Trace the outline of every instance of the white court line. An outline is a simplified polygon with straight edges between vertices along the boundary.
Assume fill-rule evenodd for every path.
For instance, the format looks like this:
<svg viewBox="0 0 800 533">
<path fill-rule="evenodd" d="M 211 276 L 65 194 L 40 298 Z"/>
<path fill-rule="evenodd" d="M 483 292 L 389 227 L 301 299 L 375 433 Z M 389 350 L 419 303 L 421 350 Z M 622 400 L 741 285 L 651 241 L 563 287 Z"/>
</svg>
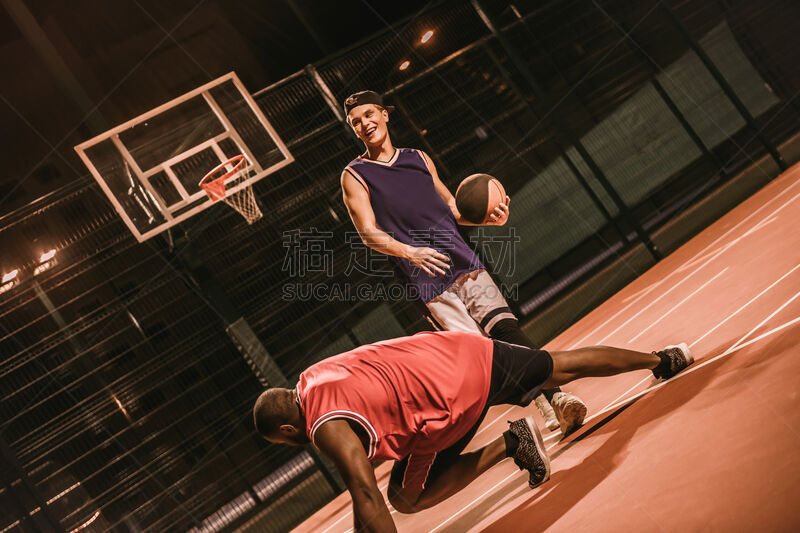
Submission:
<svg viewBox="0 0 800 533">
<path fill-rule="evenodd" d="M 460 514 L 465 510 L 470 507 L 478 501 L 482 499 L 489 493 L 499 486 L 503 484 L 511 478 L 520 474 L 517 472 L 513 472 L 497 483 L 477 498 L 470 502 L 460 510 L 452 515 L 447 519 L 436 527 L 429 531 L 432 533 L 436 531 L 445 525 L 454 518 Z"/>
<path fill-rule="evenodd" d="M 621 329 L 681 285 L 695 274 L 701 269 L 713 261 L 734 246 L 769 222 L 776 212 L 787 206 L 789 201 L 778 208 L 775 212 L 771 213 L 743 234 L 710 253 L 707 259 L 690 273 L 663 293 L 616 328 L 602 339 L 594 344 L 602 344 Z M 664 280 L 668 279 L 672 273 L 683 270 L 696 263 L 701 260 L 693 258 L 682 265 L 677 269 L 664 278 Z M 791 201 L 795 198 L 800 197 L 800 192 Z"/>
<path fill-rule="evenodd" d="M 710 334 L 728 321 L 747 307 L 752 303 L 771 289 L 781 281 L 787 277 L 800 267 L 800 263 L 771 284 L 757 295 L 736 310 L 696 340 L 688 345 L 690 348 L 694 346 Z M 617 402 L 647 382 L 654 379 L 651 375 L 640 381 L 624 392 L 607 405 L 603 410 L 607 409 L 611 405 Z"/>
<path fill-rule="evenodd" d="M 791 274 L 800 267 L 800 263 L 770 285 L 753 298 L 739 308 L 699 338 L 690 344 L 689 343 L 690 348 L 698 343 L 711 333 L 727 322 L 757 299 L 767 292 L 780 282 Z"/>
<path fill-rule="evenodd" d="M 719 358 L 739 350 L 773 334 L 794 324 L 800 322 L 800 317 L 797 317 L 760 335 L 751 340 L 730 349 L 716 358 Z"/>
<path fill-rule="evenodd" d="M 679 379 L 714 362 L 769 336 L 796 323 L 800 322 L 800 316 L 793 319 L 755 338 L 742 344 L 733 346 L 723 353 L 718 355 L 699 364 L 692 366 L 668 380 L 661 382 L 630 397 L 610 405 L 602 411 L 592 416 L 586 421 L 587 423 L 632 402 L 645 395 Z M 503 484 L 513 477 L 519 475 L 519 472 L 513 472 L 479 496 L 463 507 L 430 532 L 436 531 L 492 492 L 499 486 Z M 548 451 L 554 447 L 553 445 Z"/>
<path fill-rule="evenodd" d="M 483 432 L 490 427 L 496 422 L 500 419 L 507 415 L 510 411 L 514 409 L 515 405 L 514 407 L 513 405 L 507 409 L 502 413 L 499 415 L 488 424 L 487 424 L 477 432 L 476 432 L 475 436 L 476 436 Z"/>
<path fill-rule="evenodd" d="M 347 518 L 352 514 L 352 510 L 346 512 L 338 519 L 330 525 L 324 530 L 323 529 L 322 533 L 327 533 L 332 529 L 340 522 Z M 353 528 L 349 528 L 351 529 L 345 531 L 349 531 Z M 351 510 L 352 508 L 352 503 L 351 505 Z"/>
<path fill-rule="evenodd" d="M 735 238 L 729 242 L 709 252 L 687 262 L 678 269 L 680 271 L 686 270 L 699 262 L 706 257 L 713 255 L 718 255 L 724 252 L 744 239 L 759 230 L 777 220 L 777 213 L 789 204 L 788 203 L 781 206 L 774 212 L 768 215 L 741 235 Z"/>
<path fill-rule="evenodd" d="M 587 418 L 584 423 L 585 427 L 592 421 L 627 404 L 632 402 L 645 395 L 696 371 L 718 360 L 734 353 L 782 330 L 800 321 L 800 317 L 795 318 L 760 335 L 746 342 L 740 343 L 746 338 L 793 301 L 800 296 L 800 292 L 798 292 L 740 340 L 724 352 L 700 363 L 692 366 L 668 380 L 660 382 L 653 386 L 622 400 L 613 402 L 597 413 Z M 485 497 L 495 489 L 519 473 L 513 472 L 469 503 L 438 526 L 430 531 L 431 533 L 439 529 L 451 520 Z M 326 533 L 337 524 L 349 516 L 352 512 L 350 510 L 322 532 Z M 543 440 L 547 442 L 557 437 L 561 434 L 552 434 Z M 555 447 L 551 446 L 548 451 Z"/>
<path fill-rule="evenodd" d="M 601 345 L 607 340 L 621 329 L 637 318 L 646 311 L 652 307 L 662 299 L 667 296 L 682 285 L 686 281 L 688 281 L 691 277 L 721 254 L 721 251 L 711 256 L 707 261 L 706 261 L 685 277 L 673 285 L 659 296 L 651 301 L 649 304 L 643 307 L 636 313 L 623 322 L 607 335 L 598 341 L 593 343 L 595 345 Z M 580 346 L 571 347 L 571 350 Z M 637 302 L 632 302 L 631 305 L 632 305 Z"/>
<path fill-rule="evenodd" d="M 648 381 L 653 381 L 657 379 L 653 376 L 649 375 L 637 383 L 613 400 L 603 408 L 600 412 L 604 412 L 609 406 L 614 404 L 622 399 Z"/>
<path fill-rule="evenodd" d="M 763 227 L 773 222 L 777 219 L 774 212 L 761 220 L 744 233 L 731 241 L 705 254 L 705 249 L 699 252 L 676 269 L 676 274 L 687 270 L 706 258 L 712 255 L 718 255 L 731 247 Z M 627 302 L 633 299 L 639 299 L 638 296 L 644 296 L 665 283 L 667 278 L 665 278 L 654 282 L 647 287 L 623 299 L 623 302 Z M 781 209 L 785 206 L 781 206 Z"/>
<path fill-rule="evenodd" d="M 741 226 L 788 192 L 794 187 L 800 183 L 800 179 L 789 184 L 789 185 L 775 196 L 770 199 L 746 217 L 733 226 L 698 252 L 692 256 L 692 258 L 679 267 L 668 274 L 662 281 L 665 281 L 677 273 L 682 271 L 686 266 L 696 262 L 696 258 L 704 254 L 708 250 Z M 756 225 L 743 235 L 739 237 L 727 245 L 712 253 L 710 259 L 698 267 L 670 289 L 670 291 L 687 279 L 695 274 L 700 269 L 729 248 L 733 244 L 737 243 L 744 237 L 750 234 L 762 224 L 766 222 L 771 222 L 770 218 L 782 210 L 800 196 L 800 192 L 782 204 L 759 221 Z M 645 291 L 641 296 L 630 303 L 594 329 L 569 349 L 574 349 L 583 346 L 583 342 L 624 312 L 636 303 L 651 291 Z M 348 517 L 353 512 L 350 510 L 328 527 L 321 533 L 327 533 L 337 524 Z M 553 433 L 542 439 L 546 442 L 553 440 L 560 440 L 561 433 Z M 486 430 L 497 420 L 514 408 L 511 407 L 489 424 L 480 430 L 476 435 Z M 595 415 L 590 417 L 583 422 L 585 424 L 594 419 L 601 413 L 606 413 L 610 406 L 608 406 Z M 757 340 L 759 340 L 766 335 L 763 335 L 736 348 L 737 349 L 748 345 Z M 653 378 L 648 377 L 630 389 L 626 393 L 636 388 L 646 381 Z M 383 492 L 388 485 L 379 489 Z M 660 300 L 666 293 L 661 295 L 656 301 Z M 644 391 L 654 390 L 656 388 L 649 388 Z M 770 333 L 777 331 L 777 327 L 776 330 L 772 330 Z M 599 341 L 603 342 L 605 339 Z M 655 301 L 650 304 L 655 303 Z M 699 340 L 694 342 L 699 342 Z M 684 374 L 679 374 L 679 376 Z"/>
<path fill-rule="evenodd" d="M 766 318 L 731 346 L 728 350 L 729 351 L 735 350 L 743 341 L 767 322 L 792 302 L 800 296 L 800 292 L 798 292 L 783 304 L 775 311 Z"/>
<path fill-rule="evenodd" d="M 668 316 L 673 311 L 679 307 L 688 300 L 728 270 L 728 266 L 687 296 L 682 300 L 664 313 L 657 319 L 631 339 L 629 342 L 632 343 L 647 331 Z"/>
<path fill-rule="evenodd" d="M 796 180 L 775 196 L 766 202 L 752 213 L 740 221 L 716 239 L 707 245 L 701 250 L 692 256 L 692 258 L 663 278 L 662 282 L 670 278 L 684 269 L 696 259 L 742 225 L 789 191 L 795 186 L 800 184 L 800 180 Z M 568 349 L 574 349 L 583 346 L 584 342 L 628 309 L 634 305 L 651 291 L 646 291 L 594 329 Z M 788 200 L 770 213 L 759 222 L 756 226 L 758 226 L 762 223 L 794 201 L 796 198 L 800 197 L 800 193 Z M 686 277 L 691 276 L 704 265 L 701 265 Z"/>
</svg>

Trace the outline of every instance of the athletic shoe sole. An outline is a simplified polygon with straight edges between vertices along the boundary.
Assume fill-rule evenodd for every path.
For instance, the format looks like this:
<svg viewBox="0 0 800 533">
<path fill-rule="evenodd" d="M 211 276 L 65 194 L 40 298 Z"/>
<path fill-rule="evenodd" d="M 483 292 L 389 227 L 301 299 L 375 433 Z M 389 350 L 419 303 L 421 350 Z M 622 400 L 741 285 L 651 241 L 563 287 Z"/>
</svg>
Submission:
<svg viewBox="0 0 800 533">
<path fill-rule="evenodd" d="M 549 480 L 551 472 L 551 467 L 550 462 L 540 430 L 539 430 L 533 415 L 529 415 L 524 419 L 530 430 L 538 453 L 544 464 L 546 469 L 546 473 L 543 479 L 536 483 L 529 481 L 530 488 L 534 488 Z"/>
<path fill-rule="evenodd" d="M 585 404 L 575 397 L 565 400 L 563 407 L 553 408 L 562 415 L 559 420 L 560 424 L 559 426 L 563 436 L 567 436 L 581 427 L 585 419 L 587 412 L 587 408 Z"/>
</svg>

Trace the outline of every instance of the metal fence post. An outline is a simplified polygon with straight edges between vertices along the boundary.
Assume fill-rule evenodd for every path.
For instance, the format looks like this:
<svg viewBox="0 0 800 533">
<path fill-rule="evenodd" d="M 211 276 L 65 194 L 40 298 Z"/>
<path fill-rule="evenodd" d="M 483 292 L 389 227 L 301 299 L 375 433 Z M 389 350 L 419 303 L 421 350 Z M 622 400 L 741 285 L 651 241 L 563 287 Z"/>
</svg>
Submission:
<svg viewBox="0 0 800 533">
<path fill-rule="evenodd" d="M 4 483 L 10 492 L 10 496 L 16 503 L 21 513 L 20 522 L 24 527 L 29 526 L 31 521 L 35 527 L 41 531 L 61 533 L 65 531 L 57 517 L 53 513 L 42 495 L 27 474 L 13 451 L 4 439 L 0 437 L 0 464 L 7 475 L 12 473 L 14 474 L 4 479 Z M 13 487 L 14 476 L 20 479 L 23 489 L 27 494 L 28 504 L 34 503 L 40 512 L 36 512 L 32 509 L 28 509 Z"/>
<path fill-rule="evenodd" d="M 326 103 L 347 133 L 347 137 L 361 150 L 361 145 L 356 135 L 348 125 L 346 117 L 343 110 L 337 102 L 334 95 L 317 70 L 313 65 L 310 64 L 303 68 L 304 70 Z"/>
<path fill-rule="evenodd" d="M 627 237 L 614 219 L 601 200 L 568 156 L 560 143 L 554 138 L 554 143 L 561 157 L 603 216 L 612 226 L 621 238 L 623 243 L 627 242 Z M 493 63 L 498 69 L 512 90 L 534 116 L 538 119 L 540 118 L 535 109 L 525 97 L 524 93 L 519 87 L 510 74 L 503 66 L 491 49 L 488 42 L 484 42 L 483 47 Z"/>
<path fill-rule="evenodd" d="M 291 387 L 286 377 L 258 337 L 208 269 L 192 248 L 186 247 L 186 256 L 181 264 L 190 274 L 199 289 L 225 324 L 225 331 L 252 370 L 263 387 Z M 320 454 L 311 444 L 304 448 L 311 455 L 320 471 L 337 494 L 343 491 L 346 486 L 330 460 Z M 258 501 L 257 495 L 253 492 L 252 487 L 248 487 L 248 491 Z"/>
<path fill-rule="evenodd" d="M 587 151 L 577 136 L 557 112 L 552 113 L 554 123 L 562 135 L 573 145 L 617 207 L 620 213 L 633 228 L 642 242 L 656 261 L 661 259 L 662 255 L 643 228 L 640 223 L 630 212 L 627 206 L 599 167 Z M 477 0 L 471 0 L 471 4 L 491 32 L 498 40 L 523 77 L 530 86 L 539 100 L 547 107 L 553 109 L 554 107 L 545 91 L 541 88 L 525 63 L 508 40 L 501 33 L 488 15 L 481 7 Z"/>
<path fill-rule="evenodd" d="M 616 25 L 622 34 L 625 41 L 630 50 L 639 57 L 640 60 L 650 67 L 652 77 L 651 82 L 656 91 L 697 147 L 701 150 L 702 154 L 712 161 L 713 164 L 719 169 L 720 173 L 725 174 L 724 166 L 721 160 L 711 152 L 677 106 L 656 77 L 656 75 L 661 69 L 660 67 L 635 39 L 631 31 L 622 21 L 611 20 Z"/>
<path fill-rule="evenodd" d="M 786 170 L 788 166 L 776 148 L 763 134 L 754 118 L 728 82 L 713 62 L 702 48 L 695 40 L 674 12 L 667 2 L 658 0 L 687 44 L 697 55 L 712 76 L 720 86 L 725 94 L 747 123 L 755 132 L 756 137 L 768 151 L 781 170 Z"/>
</svg>

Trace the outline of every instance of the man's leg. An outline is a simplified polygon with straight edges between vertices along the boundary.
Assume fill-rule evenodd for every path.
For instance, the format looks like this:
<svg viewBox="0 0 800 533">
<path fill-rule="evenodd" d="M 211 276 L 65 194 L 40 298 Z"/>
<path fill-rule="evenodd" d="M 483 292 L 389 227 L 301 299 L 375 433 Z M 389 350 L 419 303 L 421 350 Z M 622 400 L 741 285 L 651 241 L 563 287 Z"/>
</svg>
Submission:
<svg viewBox="0 0 800 533">
<path fill-rule="evenodd" d="M 473 452 L 456 454 L 450 453 L 446 450 L 438 454 L 431 467 L 424 488 L 414 487 L 403 487 L 402 476 L 393 469 L 392 476 L 388 491 L 389 501 L 396 510 L 402 513 L 413 513 L 430 507 L 446 499 L 466 486 L 484 472 L 507 457 L 504 437 L 500 436 L 485 447 Z"/>
<path fill-rule="evenodd" d="M 583 377 L 597 377 L 614 375 L 635 370 L 651 369 L 656 377 L 668 379 L 691 364 L 694 360 L 686 344 L 668 347 L 661 351 L 652 353 L 646 353 L 604 346 L 594 346 L 568 351 L 550 352 L 553 362 L 553 371 L 551 377 L 544 383 L 543 387 L 555 387 Z"/>
<path fill-rule="evenodd" d="M 542 414 L 548 429 L 553 430 L 560 428 L 563 435 L 567 435 L 581 426 L 588 410 L 584 403 L 575 395 L 563 392 L 559 387 L 545 388 L 541 394 L 536 397 L 535 404 Z M 490 337 L 510 343 L 536 349 L 531 341 L 520 329 L 516 318 L 512 319 L 504 318 L 495 323 L 489 333 Z"/>
<path fill-rule="evenodd" d="M 525 406 L 542 387 L 553 387 L 584 377 L 607 376 L 642 369 L 651 369 L 656 377 L 669 378 L 693 363 L 693 357 L 685 344 L 666 348 L 654 354 L 601 346 L 551 353 L 496 341 L 493 357 L 489 405 L 508 403 Z M 529 485 L 533 487 L 549 479 L 549 463 L 541 436 L 531 417 L 510 423 L 510 429 L 486 446 L 475 452 L 461 453 L 476 432 L 480 421 L 456 444 L 436 455 L 429 464 L 415 464 L 416 472 L 406 472 L 407 460 L 396 463 L 393 469 L 389 489 L 389 500 L 398 512 L 413 513 L 437 504 L 463 488 L 488 469 L 507 457 L 513 457 L 520 468 L 528 470 L 530 474 Z M 422 469 L 421 479 L 417 473 Z M 404 487 L 407 478 L 411 481 Z"/>
<path fill-rule="evenodd" d="M 508 305 L 500 289 L 495 283 L 487 271 L 481 270 L 462 275 L 453 286 L 448 290 L 459 297 L 471 318 L 492 338 L 535 349 L 533 343 L 519 328 L 518 321 Z M 558 388 L 543 390 L 534 402 L 541 413 L 547 428 L 552 431 L 560 428 L 564 435 L 580 427 L 586 415 L 586 405 L 576 396 L 562 391 Z"/>
</svg>

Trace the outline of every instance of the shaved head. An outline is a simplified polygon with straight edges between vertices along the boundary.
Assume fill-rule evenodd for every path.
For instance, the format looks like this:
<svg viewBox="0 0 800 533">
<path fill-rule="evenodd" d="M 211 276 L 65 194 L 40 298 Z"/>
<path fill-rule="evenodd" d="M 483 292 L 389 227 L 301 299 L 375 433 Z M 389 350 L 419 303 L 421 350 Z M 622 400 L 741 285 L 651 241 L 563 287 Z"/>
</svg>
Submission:
<svg viewBox="0 0 800 533">
<path fill-rule="evenodd" d="M 272 442 L 294 445 L 300 445 L 310 442 L 305 433 L 305 426 L 303 418 L 296 400 L 294 390 L 282 388 L 270 388 L 260 394 L 255 403 L 253 411 L 255 429 L 263 437 Z"/>
</svg>

